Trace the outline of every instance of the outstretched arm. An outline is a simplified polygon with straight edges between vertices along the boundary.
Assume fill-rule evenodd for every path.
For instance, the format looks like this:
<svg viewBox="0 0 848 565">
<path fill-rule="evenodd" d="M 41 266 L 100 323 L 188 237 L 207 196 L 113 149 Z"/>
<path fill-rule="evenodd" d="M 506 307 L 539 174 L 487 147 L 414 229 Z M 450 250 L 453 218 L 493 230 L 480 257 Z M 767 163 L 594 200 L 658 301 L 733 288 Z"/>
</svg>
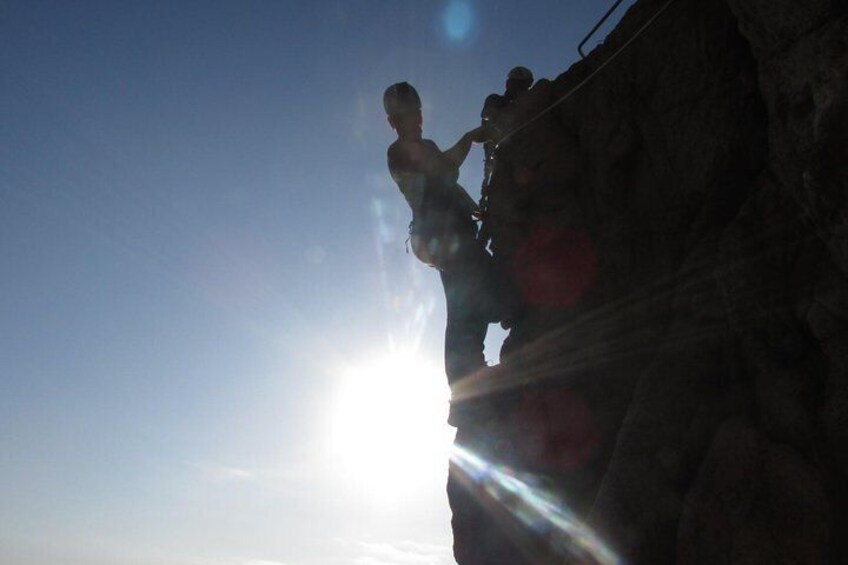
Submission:
<svg viewBox="0 0 848 565">
<path fill-rule="evenodd" d="M 484 127 L 478 127 L 464 134 L 454 146 L 444 152 L 444 155 L 450 159 L 454 163 L 457 168 L 460 167 L 466 158 L 473 142 L 481 142 L 485 141 L 484 136 Z"/>
</svg>

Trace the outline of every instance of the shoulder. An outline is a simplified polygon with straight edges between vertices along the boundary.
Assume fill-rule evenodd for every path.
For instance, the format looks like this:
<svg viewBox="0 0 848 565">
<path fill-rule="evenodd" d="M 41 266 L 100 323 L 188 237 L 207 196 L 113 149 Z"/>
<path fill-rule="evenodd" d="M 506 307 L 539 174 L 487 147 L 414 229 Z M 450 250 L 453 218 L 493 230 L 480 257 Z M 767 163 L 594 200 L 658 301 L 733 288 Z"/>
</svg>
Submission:
<svg viewBox="0 0 848 565">
<path fill-rule="evenodd" d="M 508 102 L 505 96 L 497 94 L 491 94 L 484 100 L 484 108 L 496 108 L 504 106 Z"/>
<path fill-rule="evenodd" d="M 442 152 L 432 140 L 426 139 L 411 141 L 397 141 L 388 148 L 387 157 L 389 169 L 393 174 L 415 172 L 425 172 L 431 169 L 433 165 L 442 156 Z"/>
<path fill-rule="evenodd" d="M 422 168 L 422 163 L 427 160 L 423 156 L 426 152 L 421 150 L 425 143 L 414 141 L 405 141 L 397 140 L 387 149 L 387 161 L 389 170 L 393 177 L 396 181 L 405 175 L 412 173 L 419 172 Z"/>
<path fill-rule="evenodd" d="M 490 114 L 504 107 L 508 102 L 504 96 L 497 94 L 491 94 L 485 99 L 481 115 L 481 117 L 486 117 Z"/>
<path fill-rule="evenodd" d="M 402 167 L 406 160 L 405 157 L 408 152 L 403 143 L 398 140 L 390 145 L 387 150 L 387 160 L 390 171 Z"/>
</svg>

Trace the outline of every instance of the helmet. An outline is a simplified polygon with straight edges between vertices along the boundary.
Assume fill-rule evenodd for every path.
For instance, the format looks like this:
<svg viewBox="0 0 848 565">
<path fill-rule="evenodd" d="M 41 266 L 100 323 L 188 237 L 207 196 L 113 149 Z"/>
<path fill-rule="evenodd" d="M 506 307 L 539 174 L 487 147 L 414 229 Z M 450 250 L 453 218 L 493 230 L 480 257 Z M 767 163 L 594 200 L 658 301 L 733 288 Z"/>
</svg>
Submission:
<svg viewBox="0 0 848 565">
<path fill-rule="evenodd" d="M 531 71 L 525 67 L 521 66 L 517 66 L 510 70 L 507 77 L 509 79 L 515 79 L 523 81 L 529 81 L 531 84 L 533 80 L 533 75 Z"/>
<path fill-rule="evenodd" d="M 416 89 L 406 82 L 400 82 L 390 86 L 385 90 L 383 98 L 383 103 L 385 111 L 388 116 L 393 116 L 407 112 L 421 109 L 421 101 Z"/>
</svg>

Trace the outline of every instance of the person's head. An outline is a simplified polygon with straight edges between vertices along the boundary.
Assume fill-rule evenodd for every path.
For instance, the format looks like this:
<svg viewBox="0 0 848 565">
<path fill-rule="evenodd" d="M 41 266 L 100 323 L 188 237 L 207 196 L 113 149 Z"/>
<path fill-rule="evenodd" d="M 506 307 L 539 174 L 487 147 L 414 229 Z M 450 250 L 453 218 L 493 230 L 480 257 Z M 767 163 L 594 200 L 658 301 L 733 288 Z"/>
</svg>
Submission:
<svg viewBox="0 0 848 565">
<path fill-rule="evenodd" d="M 519 94 L 529 89 L 533 83 L 533 76 L 530 70 L 522 66 L 517 66 L 510 70 L 507 77 L 505 88 L 505 95 L 509 98 L 513 98 Z"/>
<path fill-rule="evenodd" d="M 406 82 L 400 82 L 390 86 L 384 91 L 383 103 L 389 124 L 397 133 L 400 139 L 416 139 L 421 137 L 422 127 L 421 101 L 416 89 Z"/>
</svg>

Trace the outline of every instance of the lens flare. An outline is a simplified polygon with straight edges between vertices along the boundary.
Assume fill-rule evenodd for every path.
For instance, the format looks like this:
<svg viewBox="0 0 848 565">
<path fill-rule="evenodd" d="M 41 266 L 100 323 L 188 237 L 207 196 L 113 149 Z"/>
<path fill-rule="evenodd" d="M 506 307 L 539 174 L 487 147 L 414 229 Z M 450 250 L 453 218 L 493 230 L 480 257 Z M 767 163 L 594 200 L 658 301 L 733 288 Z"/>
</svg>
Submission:
<svg viewBox="0 0 848 565">
<path fill-rule="evenodd" d="M 466 38 L 471 28 L 472 22 L 472 12 L 470 6 L 464 2 L 456 1 L 458 2 L 451 2 L 446 8 L 443 15 L 443 23 L 448 37 L 456 41 L 460 41 Z"/>
<path fill-rule="evenodd" d="M 593 285 L 597 277 L 598 259 L 592 239 L 584 232 L 578 229 L 543 226 L 536 229 L 515 253 L 513 270 L 523 297 L 528 304 L 535 306 L 562 308 L 574 306 Z"/>
<path fill-rule="evenodd" d="M 531 536 L 544 539 L 549 550 L 561 557 L 573 559 L 580 563 L 596 563 L 602 565 L 622 565 L 623 561 L 585 524 L 577 518 L 567 505 L 550 492 L 537 485 L 531 476 L 520 476 L 511 469 L 491 463 L 473 452 L 459 445 L 454 445 L 451 455 L 452 471 L 460 473 L 459 480 L 481 497 L 485 497 L 484 503 L 497 505 L 500 510 L 506 511 L 513 521 Z"/>
<path fill-rule="evenodd" d="M 453 0 L 446 5 L 441 16 L 441 32 L 449 43 L 455 45 L 466 45 L 470 43 L 475 39 L 477 27 L 475 15 L 470 2 L 463 0 Z"/>
</svg>

